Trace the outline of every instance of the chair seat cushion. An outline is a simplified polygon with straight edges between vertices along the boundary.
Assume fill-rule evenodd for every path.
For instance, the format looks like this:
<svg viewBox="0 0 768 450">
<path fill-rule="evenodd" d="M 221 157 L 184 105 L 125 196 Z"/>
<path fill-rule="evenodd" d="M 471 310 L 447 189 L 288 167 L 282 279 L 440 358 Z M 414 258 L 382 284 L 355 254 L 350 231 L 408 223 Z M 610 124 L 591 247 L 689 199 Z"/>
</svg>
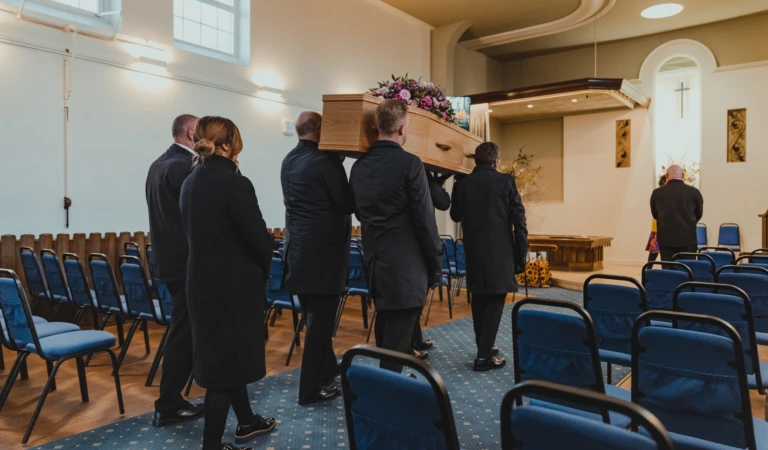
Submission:
<svg viewBox="0 0 768 450">
<path fill-rule="evenodd" d="M 768 362 L 761 361 L 759 362 L 760 368 L 762 385 L 765 387 L 768 387 Z M 748 385 L 750 389 L 757 389 L 757 383 L 756 374 L 748 374 Z"/>
<path fill-rule="evenodd" d="M 599 349 L 599 357 L 600 361 L 606 362 L 623 366 L 627 366 L 627 367 L 631 365 L 631 354 L 628 354 L 609 350 Z"/>
<path fill-rule="evenodd" d="M 283 309 L 294 310 L 294 303 L 288 300 L 275 300 L 272 305 L 272 307 L 280 309 Z M 301 309 L 300 304 L 299 305 L 297 300 L 296 303 L 296 309 L 299 310 Z"/>
<path fill-rule="evenodd" d="M 445 277 L 442 277 L 440 282 L 433 284 L 432 288 L 434 288 L 442 286 L 449 286 L 448 281 L 449 280 Z"/>
<path fill-rule="evenodd" d="M 759 345 L 768 345 L 768 333 L 762 332 L 756 332 L 756 340 Z"/>
<path fill-rule="evenodd" d="M 37 316 L 33 316 L 33 323 L 38 324 L 42 323 L 46 323 L 49 322 L 45 319 L 41 317 Z M 0 316 L 1 318 L 1 314 Z"/>
<path fill-rule="evenodd" d="M 357 288 L 348 288 L 347 291 L 347 295 L 352 296 L 367 296 L 369 295 L 369 291 L 367 289 Z"/>
<path fill-rule="evenodd" d="M 124 295 L 121 295 L 120 298 L 121 306 L 122 304 L 121 308 L 113 307 L 109 307 L 109 312 L 114 314 L 121 315 L 126 315 L 128 310 L 127 303 L 126 299 Z"/>
<path fill-rule="evenodd" d="M 153 299 L 153 302 L 155 310 L 155 315 L 150 314 L 146 313 L 141 313 L 138 315 L 140 319 L 146 320 L 155 321 L 155 316 L 161 318 L 163 317 L 159 300 L 157 299 Z M 164 317 L 165 323 L 161 323 L 161 325 L 170 322 L 170 315 L 167 315 Z"/>
<path fill-rule="evenodd" d="M 555 403 L 533 399 L 530 399 L 530 406 L 542 407 L 568 413 L 595 420 L 602 421 L 602 416 L 596 413 L 560 405 Z M 612 397 L 631 402 L 631 392 L 627 390 L 610 385 L 605 385 L 606 394 Z M 631 422 L 630 418 L 619 413 L 610 411 L 609 416 L 612 425 L 622 428 L 627 428 Z"/>
<path fill-rule="evenodd" d="M 58 358 L 81 353 L 103 349 L 107 349 L 111 347 L 115 344 L 116 340 L 115 336 L 108 332 L 93 330 L 85 330 L 81 331 L 75 331 L 40 339 L 40 345 L 43 353 L 50 358 Z M 39 353 L 34 343 L 26 344 L 27 351 L 34 353 Z"/>
<path fill-rule="evenodd" d="M 80 327 L 72 323 L 64 322 L 45 322 L 41 323 L 36 323 L 35 326 L 38 336 L 41 340 L 46 337 L 55 336 L 62 334 L 80 330 Z M 26 346 L 30 342 L 27 342 L 16 340 L 16 344 L 20 347 Z"/>
</svg>

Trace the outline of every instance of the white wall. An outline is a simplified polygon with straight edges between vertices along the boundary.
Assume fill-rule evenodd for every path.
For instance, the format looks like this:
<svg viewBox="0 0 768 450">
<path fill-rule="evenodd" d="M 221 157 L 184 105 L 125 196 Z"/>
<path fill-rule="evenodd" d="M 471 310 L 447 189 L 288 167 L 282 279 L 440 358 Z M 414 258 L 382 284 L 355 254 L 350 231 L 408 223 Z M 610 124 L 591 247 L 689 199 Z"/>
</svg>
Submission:
<svg viewBox="0 0 768 450">
<path fill-rule="evenodd" d="M 295 137 L 284 137 L 280 131 L 281 121 L 309 108 L 322 109 L 321 94 L 362 92 L 394 73 L 429 79 L 430 27 L 375 0 L 327 0 L 320 2 L 293 0 L 262 2 L 251 13 L 251 67 L 230 64 L 174 49 L 172 35 L 172 1 L 124 0 L 122 34 L 163 44 L 167 50 L 169 79 L 133 71 L 128 68 L 142 47 L 79 37 L 77 53 L 92 60 L 76 59 L 70 111 L 69 195 L 73 200 L 68 231 L 64 229 L 62 202 L 63 192 L 62 56 L 58 53 L 71 46 L 71 35 L 54 29 L 16 20 L 13 15 L 0 10 L 0 134 L 3 138 L 0 172 L 0 234 L 128 231 L 149 230 L 143 189 L 148 166 L 171 143 L 170 124 L 177 114 L 220 115 L 231 118 L 240 127 L 246 147 L 241 157 L 241 171 L 253 181 L 268 227 L 282 227 L 285 219 L 278 174 L 282 158 L 296 143 Z M 254 98 L 257 83 L 283 89 L 283 103 Z"/>
</svg>

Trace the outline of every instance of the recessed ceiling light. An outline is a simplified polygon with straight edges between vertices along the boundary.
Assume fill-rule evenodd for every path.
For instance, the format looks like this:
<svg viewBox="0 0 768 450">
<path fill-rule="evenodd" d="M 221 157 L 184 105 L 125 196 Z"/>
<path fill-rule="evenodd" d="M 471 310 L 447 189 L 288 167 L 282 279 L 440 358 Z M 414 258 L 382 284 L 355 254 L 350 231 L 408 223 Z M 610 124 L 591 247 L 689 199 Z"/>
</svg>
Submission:
<svg viewBox="0 0 768 450">
<path fill-rule="evenodd" d="M 491 113 L 493 113 L 493 110 L 488 110 L 489 115 Z"/>
<path fill-rule="evenodd" d="M 678 14 L 684 9 L 683 5 L 675 3 L 664 3 L 649 7 L 645 9 L 641 12 L 641 16 L 648 19 L 657 19 L 670 17 Z"/>
<path fill-rule="evenodd" d="M 575 103 L 579 100 L 575 99 L 570 100 L 574 103 Z"/>
<path fill-rule="evenodd" d="M 531 108 L 533 108 L 533 106 L 534 105 L 530 104 L 526 107 Z"/>
</svg>

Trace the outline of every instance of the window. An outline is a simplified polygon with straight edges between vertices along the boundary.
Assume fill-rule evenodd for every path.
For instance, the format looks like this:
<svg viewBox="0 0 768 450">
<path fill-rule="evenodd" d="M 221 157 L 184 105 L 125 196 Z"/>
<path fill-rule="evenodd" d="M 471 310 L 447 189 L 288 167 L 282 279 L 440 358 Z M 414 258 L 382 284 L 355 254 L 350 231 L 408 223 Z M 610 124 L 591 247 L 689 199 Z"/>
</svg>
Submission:
<svg viewBox="0 0 768 450">
<path fill-rule="evenodd" d="M 27 0 L 23 5 L 22 16 L 31 17 L 46 23 L 62 26 L 69 24 L 73 24 L 78 26 L 83 25 L 85 29 L 106 30 L 115 33 L 120 21 L 121 0 Z M 0 0 L 4 3 L 21 8 L 22 0 Z"/>
<path fill-rule="evenodd" d="M 248 51 L 249 29 L 248 20 L 248 1 L 234 0 L 174 0 L 174 37 L 177 47 L 204 55 L 229 61 L 234 59 L 241 63 L 246 63 L 249 58 Z"/>
<path fill-rule="evenodd" d="M 99 13 L 103 12 L 102 1 L 98 0 L 51 0 L 54 2 L 63 4 L 71 7 L 81 9 L 93 13 Z"/>
</svg>

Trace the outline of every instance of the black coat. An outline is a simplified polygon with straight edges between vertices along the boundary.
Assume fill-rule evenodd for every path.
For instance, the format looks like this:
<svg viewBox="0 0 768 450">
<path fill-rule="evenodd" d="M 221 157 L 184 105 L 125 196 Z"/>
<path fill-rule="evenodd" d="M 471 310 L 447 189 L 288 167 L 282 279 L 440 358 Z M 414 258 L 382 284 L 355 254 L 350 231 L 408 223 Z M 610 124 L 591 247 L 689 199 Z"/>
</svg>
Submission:
<svg viewBox="0 0 768 450">
<path fill-rule="evenodd" d="M 193 338 L 195 380 L 202 387 L 235 387 L 258 381 L 265 376 L 265 347 L 264 332 L 265 286 L 271 262 L 272 242 L 261 214 L 253 186 L 247 178 L 236 173 L 236 165 L 229 159 L 213 155 L 206 163 L 198 165 L 183 184 L 180 202 L 185 234 L 189 243 L 189 256 L 187 272 L 187 299 Z"/>
<path fill-rule="evenodd" d="M 154 269 L 155 275 L 160 282 L 169 283 L 185 280 L 188 254 L 188 247 L 182 224 L 181 213 L 179 207 L 179 201 L 182 185 L 187 177 L 192 173 L 192 153 L 179 145 L 174 144 L 151 165 L 148 174 L 145 188 L 153 250 Z"/>
<path fill-rule="evenodd" d="M 394 310 L 424 307 L 430 275 L 441 273 L 441 248 L 432 201 L 423 164 L 418 157 L 406 152 L 393 141 L 377 141 L 352 167 L 350 182 L 356 203 L 356 216 L 361 223 L 366 270 L 376 307 L 380 310 Z"/>
<path fill-rule="evenodd" d="M 516 274 L 524 269 L 528 244 L 525 211 L 513 177 L 499 172 L 490 165 L 477 165 L 473 172 L 454 185 L 450 215 L 453 221 L 462 223 L 468 290 L 473 293 L 484 294 L 498 294 L 512 292 L 517 292 Z"/>
<path fill-rule="evenodd" d="M 431 197 L 433 204 L 435 208 L 441 211 L 446 211 L 450 208 L 451 202 L 450 196 L 439 181 L 432 177 L 428 175 L 428 183 Z"/>
<path fill-rule="evenodd" d="M 696 227 L 703 214 L 703 198 L 698 189 L 687 185 L 681 180 L 670 180 L 666 185 L 654 190 L 651 197 L 651 209 L 653 217 L 657 220 L 657 239 L 660 246 L 665 247 L 689 247 L 697 245 Z"/>
<path fill-rule="evenodd" d="M 294 294 L 332 295 L 341 294 L 345 291 L 350 253 L 351 215 L 354 210 L 354 201 L 345 170 L 338 155 L 318 150 L 317 142 L 302 140 L 283 160 L 281 171 L 281 181 L 286 213 L 286 235 L 285 250 L 286 272 L 286 287 Z"/>
</svg>

